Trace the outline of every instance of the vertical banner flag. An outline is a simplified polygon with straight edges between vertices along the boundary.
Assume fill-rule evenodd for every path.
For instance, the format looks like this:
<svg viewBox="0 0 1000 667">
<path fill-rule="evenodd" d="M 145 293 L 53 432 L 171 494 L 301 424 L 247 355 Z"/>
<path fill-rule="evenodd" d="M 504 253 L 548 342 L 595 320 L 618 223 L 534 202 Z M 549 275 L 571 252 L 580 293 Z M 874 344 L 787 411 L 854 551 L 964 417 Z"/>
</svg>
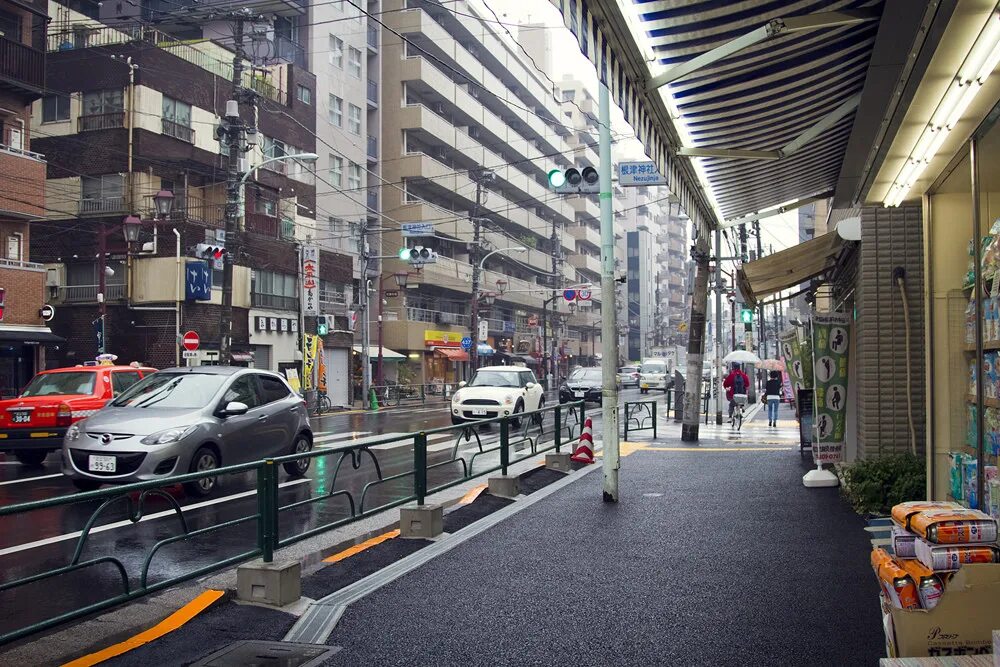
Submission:
<svg viewBox="0 0 1000 667">
<path fill-rule="evenodd" d="M 846 402 L 848 382 L 848 348 L 850 321 L 847 314 L 814 314 L 812 332 L 815 383 L 814 415 L 815 439 L 813 449 L 814 461 L 818 464 L 842 462 L 846 428 Z"/>
<path fill-rule="evenodd" d="M 314 376 L 317 337 L 309 334 L 303 334 L 303 371 L 301 380 L 301 384 L 303 391 L 311 390 L 315 387 Z"/>
<path fill-rule="evenodd" d="M 308 316 L 319 316 L 319 248 L 315 245 L 303 245 L 301 252 L 301 270 L 303 315 Z"/>
<path fill-rule="evenodd" d="M 798 337 L 798 332 L 796 328 L 790 328 L 779 333 L 778 338 L 782 357 L 785 363 L 786 372 L 791 386 L 785 390 L 790 392 L 789 400 L 796 400 L 798 390 L 808 387 L 804 381 L 804 373 L 800 343 Z"/>
<path fill-rule="evenodd" d="M 326 394 L 327 392 L 326 367 L 323 338 L 317 336 L 318 343 L 317 346 L 317 388 L 319 392 Z"/>
</svg>

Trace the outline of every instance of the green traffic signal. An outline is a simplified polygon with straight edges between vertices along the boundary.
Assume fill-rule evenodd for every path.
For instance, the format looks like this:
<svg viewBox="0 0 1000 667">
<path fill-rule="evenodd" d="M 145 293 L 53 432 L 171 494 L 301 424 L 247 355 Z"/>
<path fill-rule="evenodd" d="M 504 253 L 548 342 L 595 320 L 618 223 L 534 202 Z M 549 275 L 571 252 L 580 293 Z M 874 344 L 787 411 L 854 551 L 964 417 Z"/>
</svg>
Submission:
<svg viewBox="0 0 1000 667">
<path fill-rule="evenodd" d="M 741 321 L 746 324 L 749 324 L 753 322 L 753 309 L 741 309 Z"/>
<path fill-rule="evenodd" d="M 322 316 L 317 318 L 317 335 L 324 336 L 328 334 L 328 325 L 326 317 Z"/>
<path fill-rule="evenodd" d="M 551 187 L 556 188 L 562 187 L 566 182 L 566 174 L 560 169 L 553 169 L 548 172 L 548 181 Z"/>
<path fill-rule="evenodd" d="M 408 260 L 410 257 L 410 252 L 409 248 L 404 247 L 399 250 L 398 255 L 399 259 L 404 260 Z"/>
</svg>

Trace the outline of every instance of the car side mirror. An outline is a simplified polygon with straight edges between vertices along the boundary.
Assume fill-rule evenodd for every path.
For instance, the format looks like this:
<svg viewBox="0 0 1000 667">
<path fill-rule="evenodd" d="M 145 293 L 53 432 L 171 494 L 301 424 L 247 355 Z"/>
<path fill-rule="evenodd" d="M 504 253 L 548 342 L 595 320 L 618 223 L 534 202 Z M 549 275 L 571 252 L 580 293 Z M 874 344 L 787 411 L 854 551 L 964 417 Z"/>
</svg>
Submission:
<svg viewBox="0 0 1000 667">
<path fill-rule="evenodd" d="M 223 416 L 236 416 L 246 414 L 249 409 L 248 405 L 241 402 L 233 401 L 228 403 L 222 412 Z"/>
<path fill-rule="evenodd" d="M 465 381 L 461 381 L 458 383 L 458 387 L 460 388 L 464 388 L 467 384 L 467 382 Z"/>
<path fill-rule="evenodd" d="M 525 386 L 527 389 L 531 389 L 535 387 L 536 385 L 536 383 L 532 382 L 528 382 Z"/>
</svg>

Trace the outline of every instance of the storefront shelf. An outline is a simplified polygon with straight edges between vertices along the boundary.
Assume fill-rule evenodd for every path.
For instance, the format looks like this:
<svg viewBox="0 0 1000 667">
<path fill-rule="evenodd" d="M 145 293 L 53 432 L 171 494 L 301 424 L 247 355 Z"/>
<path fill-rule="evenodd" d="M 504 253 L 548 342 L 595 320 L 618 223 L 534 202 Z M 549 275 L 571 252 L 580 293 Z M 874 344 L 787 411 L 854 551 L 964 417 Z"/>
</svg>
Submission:
<svg viewBox="0 0 1000 667">
<path fill-rule="evenodd" d="M 1000 399 L 984 398 L 982 403 L 987 407 L 1000 408 Z M 975 398 L 971 396 L 968 396 L 966 401 L 970 404 L 975 404 L 976 402 Z"/>
<path fill-rule="evenodd" d="M 984 342 L 983 347 L 983 351 L 996 351 L 1000 350 L 1000 341 L 987 341 L 989 342 Z M 964 351 L 968 353 L 974 353 L 976 350 L 975 345 L 966 343 Z"/>
</svg>

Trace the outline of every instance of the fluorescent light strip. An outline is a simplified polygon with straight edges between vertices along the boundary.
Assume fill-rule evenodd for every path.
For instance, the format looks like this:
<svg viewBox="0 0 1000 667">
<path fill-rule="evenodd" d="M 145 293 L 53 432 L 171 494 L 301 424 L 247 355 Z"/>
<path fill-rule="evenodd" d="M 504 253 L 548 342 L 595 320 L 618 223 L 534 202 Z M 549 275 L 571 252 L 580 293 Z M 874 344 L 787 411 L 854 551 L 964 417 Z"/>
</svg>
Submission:
<svg viewBox="0 0 1000 667">
<path fill-rule="evenodd" d="M 898 172 L 883 201 L 885 207 L 899 206 L 943 144 L 948 134 L 962 117 L 988 77 L 1000 62 L 1000 12 L 997 3 L 979 35 L 967 54 L 958 72 L 939 102 L 930 120 L 907 159 Z M 976 72 L 974 79 L 969 72 Z"/>
</svg>

